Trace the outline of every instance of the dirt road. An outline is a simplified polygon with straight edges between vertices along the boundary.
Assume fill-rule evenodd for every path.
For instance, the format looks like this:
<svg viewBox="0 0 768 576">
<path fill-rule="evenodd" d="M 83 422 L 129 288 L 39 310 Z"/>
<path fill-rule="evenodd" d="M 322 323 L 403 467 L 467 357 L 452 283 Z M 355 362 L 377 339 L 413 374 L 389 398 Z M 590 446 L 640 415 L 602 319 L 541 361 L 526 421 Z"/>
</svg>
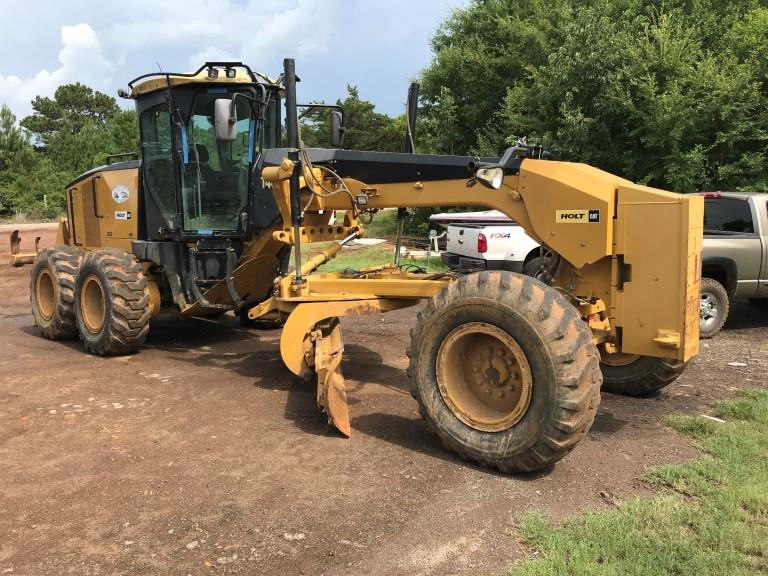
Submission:
<svg viewBox="0 0 768 576">
<path fill-rule="evenodd" d="M 545 474 L 517 477 L 504 476 L 465 464 L 446 452 L 427 431 L 407 390 L 405 349 L 415 312 L 405 311 L 343 322 L 347 349 L 344 366 L 349 391 L 353 438 L 342 439 L 315 408 L 313 388 L 295 381 L 278 357 L 278 332 L 243 331 L 229 315 L 218 321 L 160 318 L 153 322 L 146 348 L 133 356 L 107 359 L 84 355 L 79 342 L 53 343 L 38 336 L 28 309 L 28 266 L 16 270 L 7 265 L 6 234 L 0 237 L 0 388 L 0 573 L 17 575 L 66 574 L 321 574 L 498 575 L 527 553 L 514 534 L 515 521 L 528 510 L 541 509 L 558 519 L 585 509 L 610 507 L 612 500 L 650 493 L 639 478 L 649 466 L 694 457 L 697 451 L 661 423 L 663 416 L 675 411 L 698 413 L 741 386 L 768 386 L 768 313 L 738 304 L 725 331 L 705 347 L 683 376 L 655 399 L 637 400 L 605 394 L 593 430 L 577 450 Z M 43 230 L 43 245 L 53 243 L 54 231 Z"/>
</svg>

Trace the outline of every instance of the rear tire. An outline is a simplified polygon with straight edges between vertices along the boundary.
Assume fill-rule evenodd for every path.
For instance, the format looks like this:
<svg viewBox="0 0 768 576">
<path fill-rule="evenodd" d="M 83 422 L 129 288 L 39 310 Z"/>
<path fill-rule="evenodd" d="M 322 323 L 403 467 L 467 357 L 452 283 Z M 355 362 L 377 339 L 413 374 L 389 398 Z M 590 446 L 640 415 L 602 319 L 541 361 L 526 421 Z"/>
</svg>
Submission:
<svg viewBox="0 0 768 576">
<path fill-rule="evenodd" d="M 603 378 L 603 390 L 613 393 L 636 397 L 646 397 L 654 394 L 671 383 L 679 377 L 686 367 L 687 363 L 671 359 L 625 354 L 606 355 L 600 365 Z"/>
<path fill-rule="evenodd" d="M 535 257 L 525 264 L 523 268 L 523 274 L 534 278 L 541 281 L 545 275 L 544 268 L 546 259 L 541 257 Z"/>
<path fill-rule="evenodd" d="M 700 339 L 712 338 L 718 332 L 719 332 L 727 320 L 729 312 L 729 299 L 728 294 L 722 284 L 711 278 L 702 278 L 701 283 L 700 318 Z"/>
<path fill-rule="evenodd" d="M 34 320 L 43 337 L 53 340 L 71 339 L 76 337 L 78 332 L 75 317 L 74 302 L 75 279 L 82 256 L 82 252 L 66 245 L 60 245 L 45 249 L 37 255 L 31 272 L 30 289 L 30 301 Z"/>
<path fill-rule="evenodd" d="M 75 286 L 75 313 L 80 337 L 87 351 L 99 355 L 119 355 L 133 352 L 143 344 L 148 332 L 151 313 L 147 280 L 137 259 L 133 255 L 118 249 L 105 249 L 89 253 L 82 262 Z"/>
<path fill-rule="evenodd" d="M 572 306 L 555 290 L 529 277 L 509 272 L 482 272 L 465 276 L 450 284 L 429 300 L 411 333 L 409 375 L 412 379 L 421 412 L 446 447 L 461 457 L 506 473 L 535 471 L 546 467 L 568 454 L 585 435 L 591 426 L 599 403 L 601 378 L 598 355 L 590 331 Z"/>
</svg>

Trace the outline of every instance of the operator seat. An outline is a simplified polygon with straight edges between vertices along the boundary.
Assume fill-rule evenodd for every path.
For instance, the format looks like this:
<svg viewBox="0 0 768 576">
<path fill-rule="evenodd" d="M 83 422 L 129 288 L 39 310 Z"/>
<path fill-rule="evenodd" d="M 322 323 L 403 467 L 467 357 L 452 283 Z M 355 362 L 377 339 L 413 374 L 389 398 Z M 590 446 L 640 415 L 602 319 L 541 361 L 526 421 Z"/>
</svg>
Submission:
<svg viewBox="0 0 768 576">
<path fill-rule="evenodd" d="M 205 145 L 200 144 L 196 144 L 196 158 L 202 179 L 207 183 L 209 189 L 214 184 L 215 176 L 213 169 L 209 166 L 209 153 Z"/>
</svg>

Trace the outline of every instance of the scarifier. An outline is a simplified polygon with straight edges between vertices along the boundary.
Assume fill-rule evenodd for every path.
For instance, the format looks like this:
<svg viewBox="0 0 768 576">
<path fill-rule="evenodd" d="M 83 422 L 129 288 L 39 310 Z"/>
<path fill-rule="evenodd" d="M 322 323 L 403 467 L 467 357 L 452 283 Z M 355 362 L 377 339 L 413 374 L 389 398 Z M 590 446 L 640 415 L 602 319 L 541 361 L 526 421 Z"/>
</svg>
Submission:
<svg viewBox="0 0 768 576">
<path fill-rule="evenodd" d="M 31 273 L 31 303 L 36 322 L 45 338 L 80 338 L 90 353 L 105 355 L 132 353 L 144 343 L 151 318 L 164 307 L 176 307 L 184 317 L 232 311 L 248 324 L 282 323 L 280 354 L 292 373 L 316 380 L 318 404 L 344 436 L 351 433 L 341 362 L 343 351 L 340 317 L 388 312 L 426 302 L 411 333 L 408 374 L 422 413 L 446 447 L 473 461 L 507 472 L 538 470 L 565 456 L 591 428 L 602 388 L 638 395 L 656 391 L 676 378 L 698 349 L 698 306 L 703 199 L 688 197 L 638 185 L 585 164 L 553 161 L 543 149 L 525 144 L 508 149 L 499 159 L 414 154 L 416 90 L 411 91 L 405 154 L 339 150 L 344 130 L 343 109 L 329 105 L 331 149 L 305 149 L 300 140 L 298 111 L 324 108 L 297 104 L 294 61 L 286 58 L 282 76 L 274 81 L 237 62 L 208 62 L 193 74 L 156 73 L 138 77 L 121 95 L 135 100 L 141 137 L 141 160 L 122 158 L 81 175 L 66 187 L 67 217 L 60 224 L 56 246 L 39 252 Z M 537 279 L 508 272 L 430 273 L 393 265 L 330 274 L 316 271 L 348 242 L 364 235 L 364 223 L 382 209 L 458 205 L 478 205 L 504 212 L 541 244 L 544 267 Z M 301 255 L 302 244 L 332 241 L 332 246 L 304 263 Z M 343 211 L 343 221 L 331 222 L 332 211 Z M 284 107 L 286 145 L 280 132 Z"/>
</svg>

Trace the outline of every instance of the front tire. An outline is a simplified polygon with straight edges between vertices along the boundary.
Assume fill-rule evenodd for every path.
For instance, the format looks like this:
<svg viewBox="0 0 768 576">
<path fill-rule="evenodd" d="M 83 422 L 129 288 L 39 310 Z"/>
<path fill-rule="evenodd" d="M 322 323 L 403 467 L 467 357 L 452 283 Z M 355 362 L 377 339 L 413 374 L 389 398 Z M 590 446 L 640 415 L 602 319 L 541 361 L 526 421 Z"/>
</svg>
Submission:
<svg viewBox="0 0 768 576">
<path fill-rule="evenodd" d="M 591 332 L 572 306 L 555 290 L 529 277 L 508 272 L 481 272 L 466 276 L 448 285 L 428 302 L 411 334 L 409 375 L 412 379 L 420 410 L 445 446 L 465 458 L 507 473 L 535 471 L 547 467 L 568 454 L 585 435 L 591 426 L 599 403 L 601 378 L 597 351 L 592 342 Z"/>
<path fill-rule="evenodd" d="M 728 294 L 722 284 L 711 278 L 702 278 L 701 283 L 700 310 L 700 338 L 704 339 L 711 338 L 720 331 L 727 319 L 729 312 L 729 299 Z"/>
<path fill-rule="evenodd" d="M 677 379 L 682 373 L 687 365 L 687 363 L 672 359 L 618 353 L 616 354 L 603 354 L 600 366 L 603 378 L 603 390 L 613 393 L 635 397 L 644 397 L 651 396 Z"/>
<path fill-rule="evenodd" d="M 105 249 L 89 253 L 82 262 L 75 286 L 75 313 L 80 337 L 87 351 L 99 355 L 118 355 L 132 353 L 143 344 L 148 331 L 151 313 L 147 280 L 138 261 L 133 255 L 118 249 Z"/>
<path fill-rule="evenodd" d="M 83 253 L 64 244 L 45 249 L 37 255 L 31 272 L 30 289 L 30 303 L 35 322 L 43 337 L 53 340 L 71 339 L 78 335 L 74 309 L 75 278 Z"/>
</svg>

